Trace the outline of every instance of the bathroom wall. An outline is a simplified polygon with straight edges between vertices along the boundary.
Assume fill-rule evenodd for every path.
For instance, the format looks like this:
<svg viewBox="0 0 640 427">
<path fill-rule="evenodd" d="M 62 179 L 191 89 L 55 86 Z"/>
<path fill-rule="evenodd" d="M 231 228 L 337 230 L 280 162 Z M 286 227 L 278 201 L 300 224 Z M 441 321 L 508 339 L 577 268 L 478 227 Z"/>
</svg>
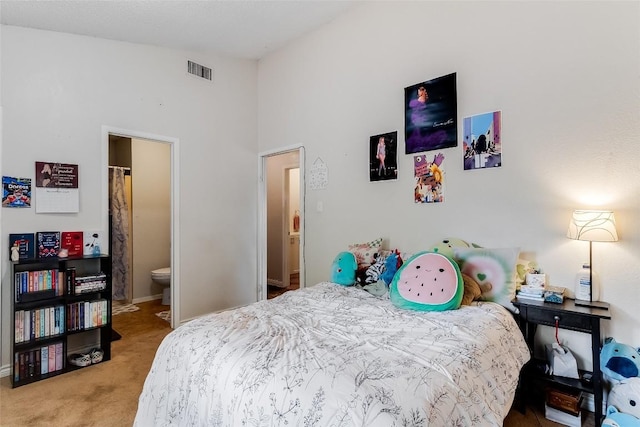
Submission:
<svg viewBox="0 0 640 427">
<path fill-rule="evenodd" d="M 170 266 L 170 219 L 171 215 L 170 202 L 171 198 L 170 181 L 170 145 L 165 143 L 138 139 L 132 139 L 132 166 L 133 212 L 132 232 L 133 240 L 133 302 L 143 302 L 161 296 L 164 287 L 155 283 L 151 279 L 151 270 Z"/>
</svg>

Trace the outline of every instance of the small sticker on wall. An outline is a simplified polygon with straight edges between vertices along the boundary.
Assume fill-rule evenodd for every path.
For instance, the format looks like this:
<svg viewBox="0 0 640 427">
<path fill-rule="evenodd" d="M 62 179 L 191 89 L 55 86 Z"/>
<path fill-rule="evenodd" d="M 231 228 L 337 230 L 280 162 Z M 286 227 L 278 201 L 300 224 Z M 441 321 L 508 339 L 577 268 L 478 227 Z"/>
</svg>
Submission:
<svg viewBox="0 0 640 427">
<path fill-rule="evenodd" d="M 445 156 L 440 153 L 433 157 L 433 160 L 429 161 L 428 155 L 422 155 L 414 156 L 414 174 L 415 178 L 414 199 L 414 203 L 438 203 L 444 201 L 444 188 L 443 190 L 444 174 L 443 164 Z"/>
</svg>

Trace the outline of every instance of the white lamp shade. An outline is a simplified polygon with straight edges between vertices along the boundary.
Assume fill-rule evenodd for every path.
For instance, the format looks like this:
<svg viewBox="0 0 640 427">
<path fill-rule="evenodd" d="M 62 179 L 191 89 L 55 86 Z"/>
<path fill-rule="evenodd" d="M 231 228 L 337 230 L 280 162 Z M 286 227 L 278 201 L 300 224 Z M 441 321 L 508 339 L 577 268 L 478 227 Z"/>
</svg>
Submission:
<svg viewBox="0 0 640 427">
<path fill-rule="evenodd" d="M 587 241 L 605 242 L 618 241 L 618 237 L 615 225 L 614 213 L 612 211 L 600 210 L 575 210 L 571 219 L 567 233 L 567 237 L 571 239 Z"/>
</svg>

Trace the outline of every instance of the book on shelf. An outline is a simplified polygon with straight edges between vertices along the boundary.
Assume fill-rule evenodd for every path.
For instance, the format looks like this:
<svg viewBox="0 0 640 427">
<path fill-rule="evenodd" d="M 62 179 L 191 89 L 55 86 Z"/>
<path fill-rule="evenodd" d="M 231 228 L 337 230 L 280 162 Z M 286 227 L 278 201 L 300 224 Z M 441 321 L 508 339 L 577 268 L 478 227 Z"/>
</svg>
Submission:
<svg viewBox="0 0 640 427">
<path fill-rule="evenodd" d="M 59 274 L 58 269 L 48 269 L 46 270 L 38 270 L 18 272 L 14 272 L 14 278 L 15 302 L 29 301 L 49 298 L 63 294 L 63 290 L 59 281 Z M 38 292 L 41 294 L 34 294 Z"/>
<path fill-rule="evenodd" d="M 83 246 L 84 242 L 83 237 L 83 231 L 74 231 L 72 232 L 61 232 L 61 239 L 60 248 L 68 250 L 68 256 L 72 257 L 83 256 Z"/>
<path fill-rule="evenodd" d="M 63 342 L 58 342 L 28 350 L 14 353 L 14 370 L 13 375 L 14 381 L 20 381 L 31 378 L 62 370 L 64 367 L 62 362 Z"/>
<path fill-rule="evenodd" d="M 100 255 L 101 251 L 101 232 L 91 231 L 89 232 L 84 232 L 83 237 L 84 245 L 83 252 L 85 256 Z"/>
<path fill-rule="evenodd" d="M 60 232 L 56 231 L 49 231 L 45 232 L 36 232 L 36 240 L 38 251 L 38 257 L 41 258 L 57 257 L 60 249 Z"/>
<path fill-rule="evenodd" d="M 35 258 L 35 240 L 34 233 L 13 233 L 9 235 L 9 255 L 11 255 L 11 247 L 18 246 L 19 260 L 30 259 Z"/>
</svg>

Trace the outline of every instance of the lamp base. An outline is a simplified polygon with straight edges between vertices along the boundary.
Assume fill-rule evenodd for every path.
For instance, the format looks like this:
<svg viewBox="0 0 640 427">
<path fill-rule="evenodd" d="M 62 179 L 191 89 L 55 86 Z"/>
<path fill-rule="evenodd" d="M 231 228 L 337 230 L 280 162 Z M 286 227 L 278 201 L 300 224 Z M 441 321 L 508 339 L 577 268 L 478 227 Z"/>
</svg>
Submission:
<svg viewBox="0 0 640 427">
<path fill-rule="evenodd" d="M 585 300 L 575 299 L 575 306 L 587 307 L 608 310 L 609 306 L 609 304 L 605 302 L 595 301 L 591 301 Z"/>
</svg>

